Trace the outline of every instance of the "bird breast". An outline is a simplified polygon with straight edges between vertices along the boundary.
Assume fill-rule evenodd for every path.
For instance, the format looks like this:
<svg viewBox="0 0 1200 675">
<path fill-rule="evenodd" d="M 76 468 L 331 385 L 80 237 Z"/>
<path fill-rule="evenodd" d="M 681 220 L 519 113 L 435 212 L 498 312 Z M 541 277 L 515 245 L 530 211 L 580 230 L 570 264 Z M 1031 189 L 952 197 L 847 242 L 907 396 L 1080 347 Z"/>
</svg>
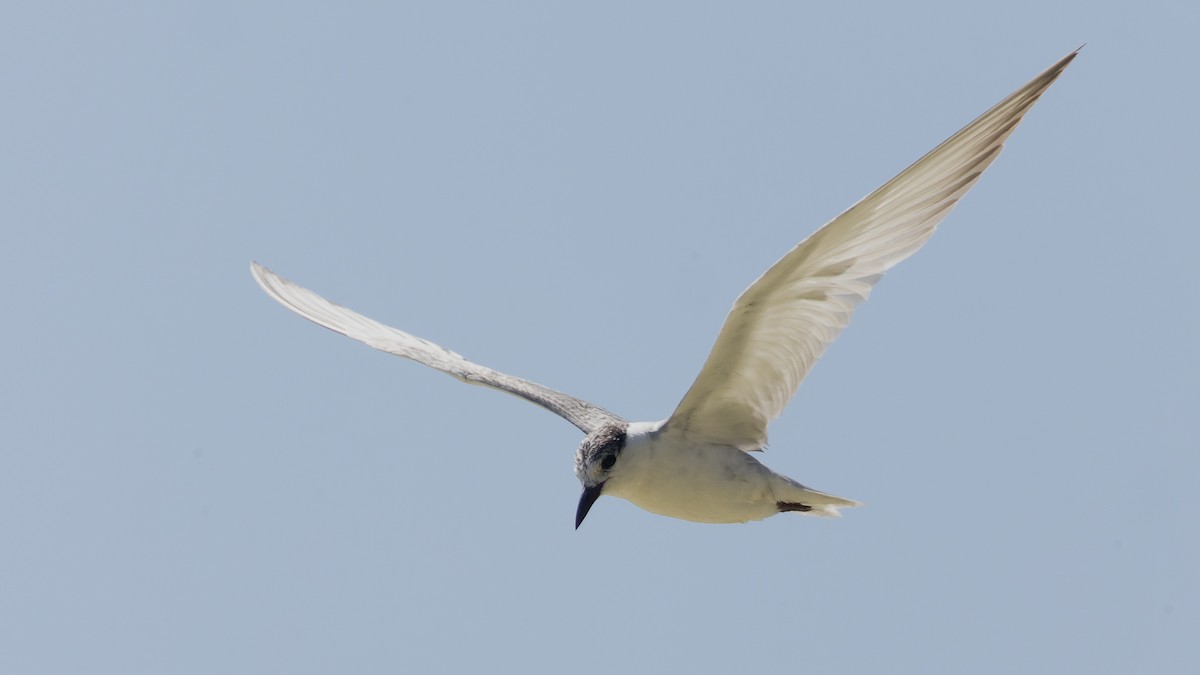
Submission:
<svg viewBox="0 0 1200 675">
<path fill-rule="evenodd" d="M 632 428 L 621 458 L 621 471 L 605 488 L 605 493 L 624 498 L 648 511 L 695 522 L 731 523 L 762 519 L 778 512 L 770 486 L 773 473 L 747 453 L 730 446 L 710 445 L 695 446 L 683 444 L 657 433 L 636 434 Z"/>
</svg>

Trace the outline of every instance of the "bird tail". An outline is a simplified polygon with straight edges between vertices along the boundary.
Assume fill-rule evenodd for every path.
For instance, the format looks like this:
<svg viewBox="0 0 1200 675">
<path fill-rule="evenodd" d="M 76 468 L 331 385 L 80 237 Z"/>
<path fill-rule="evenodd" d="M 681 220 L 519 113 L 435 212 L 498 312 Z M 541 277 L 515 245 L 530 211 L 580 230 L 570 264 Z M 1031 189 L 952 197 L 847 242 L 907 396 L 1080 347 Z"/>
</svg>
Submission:
<svg viewBox="0 0 1200 675">
<path fill-rule="evenodd" d="M 849 508 L 859 506 L 859 502 L 814 490 L 788 479 L 789 489 L 775 493 L 780 498 L 777 504 L 780 511 L 794 511 L 804 513 L 808 515 L 826 517 L 840 517 L 839 508 Z"/>
</svg>

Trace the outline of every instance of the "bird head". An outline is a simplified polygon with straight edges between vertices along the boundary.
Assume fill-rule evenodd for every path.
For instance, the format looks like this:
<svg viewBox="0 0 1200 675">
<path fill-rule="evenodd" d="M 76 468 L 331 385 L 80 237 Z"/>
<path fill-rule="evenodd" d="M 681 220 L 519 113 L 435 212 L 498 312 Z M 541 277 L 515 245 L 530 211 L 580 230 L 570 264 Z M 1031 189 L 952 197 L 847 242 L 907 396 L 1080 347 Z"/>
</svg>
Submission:
<svg viewBox="0 0 1200 675">
<path fill-rule="evenodd" d="M 605 485 L 620 469 L 620 455 L 626 443 L 626 425 L 611 424 L 596 429 L 583 439 L 575 455 L 575 474 L 580 481 L 583 489 L 576 513 L 576 530 L 580 526 L 592 506 L 602 493 Z"/>
</svg>

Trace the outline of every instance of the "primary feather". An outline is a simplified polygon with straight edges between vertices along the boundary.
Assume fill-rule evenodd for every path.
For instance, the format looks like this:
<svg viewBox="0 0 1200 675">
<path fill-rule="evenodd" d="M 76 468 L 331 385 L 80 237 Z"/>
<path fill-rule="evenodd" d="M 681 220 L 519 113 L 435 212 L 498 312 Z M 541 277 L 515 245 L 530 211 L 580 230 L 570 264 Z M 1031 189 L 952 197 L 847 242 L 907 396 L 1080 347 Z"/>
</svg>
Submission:
<svg viewBox="0 0 1200 675">
<path fill-rule="evenodd" d="M 767 444 L 767 424 L 780 414 L 813 364 L 848 323 L 856 306 L 867 299 L 874 284 L 894 265 L 911 255 L 927 241 L 937 226 L 998 155 L 1008 137 L 1031 106 L 1078 53 L 1077 49 L 979 117 L 912 165 L 800 243 L 747 288 L 735 302 L 698 377 L 667 422 L 665 431 L 701 442 L 731 445 L 747 451 L 760 450 Z"/>
<path fill-rule="evenodd" d="M 387 326 L 330 301 L 277 275 L 257 262 L 251 262 L 251 271 L 254 278 L 268 295 L 295 313 L 322 326 L 385 352 L 410 359 L 449 374 L 466 383 L 490 387 L 531 401 L 565 418 L 585 433 L 589 433 L 607 424 L 625 424 L 624 419 L 598 406 L 539 384 L 477 364 L 448 349 L 395 328 Z"/>
</svg>

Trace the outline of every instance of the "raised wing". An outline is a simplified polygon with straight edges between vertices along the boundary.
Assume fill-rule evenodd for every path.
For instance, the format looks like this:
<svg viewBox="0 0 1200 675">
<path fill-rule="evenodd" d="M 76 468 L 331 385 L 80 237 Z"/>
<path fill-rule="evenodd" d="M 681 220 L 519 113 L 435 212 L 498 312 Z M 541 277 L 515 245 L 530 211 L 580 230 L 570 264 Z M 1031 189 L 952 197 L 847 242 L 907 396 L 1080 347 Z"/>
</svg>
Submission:
<svg viewBox="0 0 1200 675">
<path fill-rule="evenodd" d="M 1002 150 L 1003 143 L 1032 105 L 1078 53 L 1077 49 L 982 115 L 890 181 L 815 232 L 770 268 L 735 301 L 704 367 L 665 426 L 666 433 L 682 433 L 695 440 L 733 445 L 747 451 L 762 449 L 767 442 L 767 424 L 780 414 L 811 367 L 848 323 L 855 307 L 867 299 L 873 286 L 892 266 L 914 253 Z"/>
<path fill-rule="evenodd" d="M 625 423 L 622 418 L 595 405 L 530 381 L 502 373 L 467 360 L 458 354 L 431 342 L 377 322 L 330 301 L 275 274 L 256 262 L 251 262 L 251 272 L 255 279 L 268 295 L 290 310 L 311 321 L 385 352 L 410 359 L 449 374 L 466 383 L 494 388 L 535 403 L 561 416 L 586 433 L 608 423 Z"/>
</svg>

